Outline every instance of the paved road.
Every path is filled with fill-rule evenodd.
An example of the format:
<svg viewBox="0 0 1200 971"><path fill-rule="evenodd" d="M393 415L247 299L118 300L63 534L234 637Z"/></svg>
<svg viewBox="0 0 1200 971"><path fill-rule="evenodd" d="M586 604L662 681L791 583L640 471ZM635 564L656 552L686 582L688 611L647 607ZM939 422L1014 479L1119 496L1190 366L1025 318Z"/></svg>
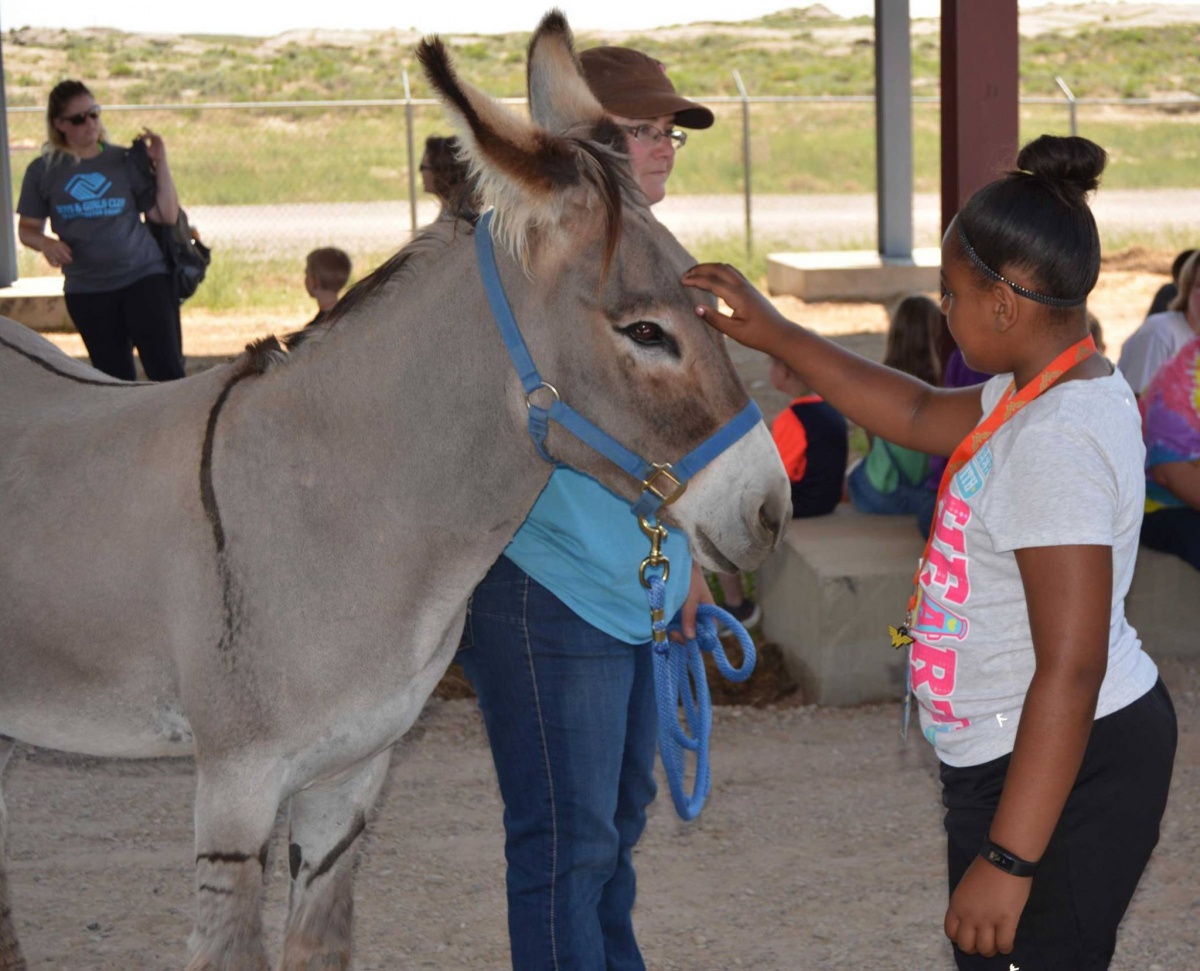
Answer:
<svg viewBox="0 0 1200 971"><path fill-rule="evenodd" d="M408 202L380 202L259 206L189 207L191 220L210 242L222 246L291 252L335 244L353 252L397 249L408 237L411 221ZM873 195L834 195L756 196L752 201L753 232L759 241L803 249L874 248L876 236L876 201ZM1101 190L1094 199L1094 211L1102 231L1110 235L1171 226L1200 238L1200 190ZM743 202L740 196L669 196L656 210L656 215L687 245L706 238L739 237L746 223ZM937 195L925 193L914 198L914 237L917 246L937 245L941 203ZM437 207L423 200L418 207L418 225L433 219Z"/></svg>

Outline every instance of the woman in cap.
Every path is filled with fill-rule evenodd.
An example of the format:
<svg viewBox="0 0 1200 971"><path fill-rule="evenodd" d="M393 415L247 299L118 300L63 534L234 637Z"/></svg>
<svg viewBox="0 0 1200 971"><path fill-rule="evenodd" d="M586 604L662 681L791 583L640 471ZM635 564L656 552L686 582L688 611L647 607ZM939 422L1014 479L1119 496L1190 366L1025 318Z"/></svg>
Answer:
<svg viewBox="0 0 1200 971"><path fill-rule="evenodd" d="M459 659L479 696L505 807L509 931L514 971L641 971L645 967L631 926L636 883L631 853L645 826L646 810L655 795L656 718L648 605L636 573L648 544L626 502L582 474L559 467L509 547L474 593ZM662 200L677 151L687 140L677 125L703 130L714 122L711 110L678 96L661 63L633 49L604 46L581 52L580 61L593 94L626 132L631 168L648 206ZM674 577L691 578L691 583L668 583L667 617L682 609L684 629L694 635L696 607L708 589L691 562L684 536L672 532L665 545Z"/></svg>

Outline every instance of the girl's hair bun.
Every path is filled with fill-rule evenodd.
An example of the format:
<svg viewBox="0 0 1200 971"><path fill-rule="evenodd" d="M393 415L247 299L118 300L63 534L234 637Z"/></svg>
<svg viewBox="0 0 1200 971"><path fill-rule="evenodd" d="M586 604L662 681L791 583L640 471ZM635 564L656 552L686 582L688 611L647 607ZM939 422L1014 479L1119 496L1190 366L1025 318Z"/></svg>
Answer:
<svg viewBox="0 0 1200 971"><path fill-rule="evenodd" d="M1018 170L1082 194L1093 191L1099 186L1099 178L1107 163L1107 154L1103 148L1088 139L1075 136L1042 135L1022 148L1017 159Z"/></svg>

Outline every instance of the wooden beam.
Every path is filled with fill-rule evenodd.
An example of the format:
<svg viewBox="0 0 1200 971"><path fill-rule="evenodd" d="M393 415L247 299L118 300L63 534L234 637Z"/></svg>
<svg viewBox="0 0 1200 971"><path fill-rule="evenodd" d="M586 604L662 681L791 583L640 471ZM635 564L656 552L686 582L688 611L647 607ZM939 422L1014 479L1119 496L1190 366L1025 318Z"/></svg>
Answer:
<svg viewBox="0 0 1200 971"><path fill-rule="evenodd" d="M943 233L963 203L977 190L1014 165L1019 143L1019 45L1017 0L941 0L941 208Z"/></svg>

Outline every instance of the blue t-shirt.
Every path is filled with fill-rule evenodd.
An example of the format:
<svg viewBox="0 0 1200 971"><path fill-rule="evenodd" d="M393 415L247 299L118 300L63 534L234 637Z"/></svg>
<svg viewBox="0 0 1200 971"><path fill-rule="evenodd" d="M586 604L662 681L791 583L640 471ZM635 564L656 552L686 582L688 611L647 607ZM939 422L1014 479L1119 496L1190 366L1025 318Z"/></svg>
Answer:
<svg viewBox="0 0 1200 971"><path fill-rule="evenodd" d="M649 553L650 545L628 503L588 476L564 467L557 468L504 555L591 625L626 643L641 644L652 639L647 594L639 579L639 566ZM666 586L665 616L672 618L686 601L690 583L691 557L683 532L670 526L663 550L670 562L670 574Z"/></svg>

